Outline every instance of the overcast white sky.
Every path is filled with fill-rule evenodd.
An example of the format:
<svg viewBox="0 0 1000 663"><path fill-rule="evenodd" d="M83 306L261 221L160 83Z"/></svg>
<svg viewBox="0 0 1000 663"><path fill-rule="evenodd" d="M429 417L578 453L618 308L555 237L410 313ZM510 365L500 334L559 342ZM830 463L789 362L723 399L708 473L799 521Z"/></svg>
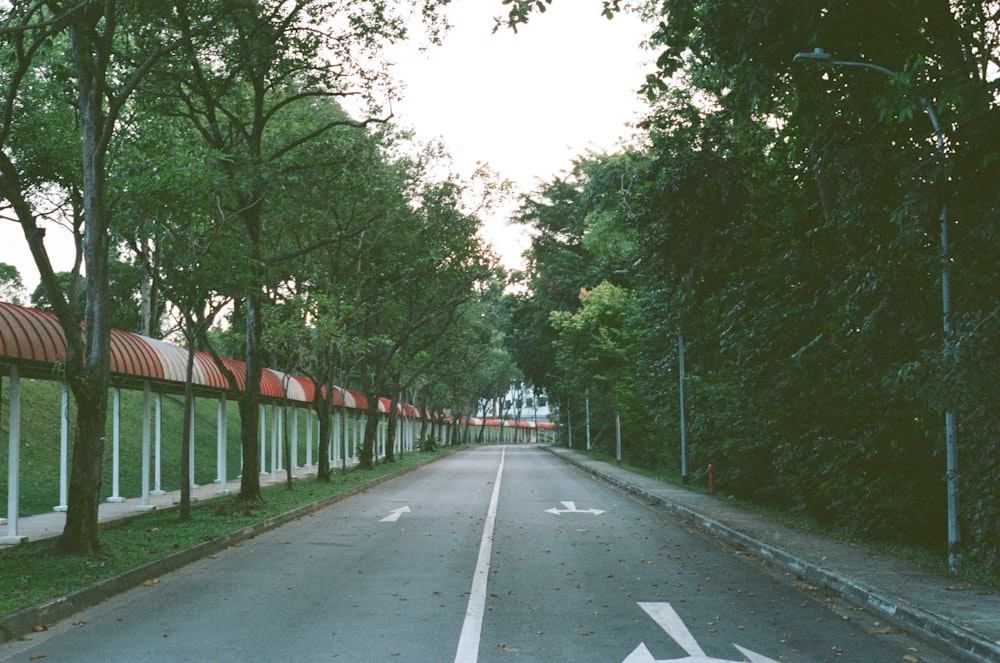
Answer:
<svg viewBox="0 0 1000 663"><path fill-rule="evenodd" d="M644 106L635 93L643 81L651 57L638 46L648 32L635 16L622 14L610 21L600 15L601 3L597 0L555 0L544 15L537 15L516 34L504 29L492 35L493 17L503 14L505 7L500 0L456 0L447 11L453 27L442 45L421 53L414 49L398 53L396 75L407 84L406 97L392 108L399 123L415 129L420 140L442 139L452 154L458 174L468 177L480 161L527 192L568 168L574 158L590 150L611 150ZM0 261L18 267L29 293L39 280L19 226L6 221L0 224ZM508 266L514 266L525 242L519 230L506 227L504 218L489 219L485 234ZM57 272L70 269L72 260L71 246L52 255ZM47 242L68 245L68 233L55 228L48 231Z"/></svg>
<svg viewBox="0 0 1000 663"><path fill-rule="evenodd" d="M602 16L599 0L555 0L545 14L535 16L515 34L505 28L491 35L495 20L507 8L498 0L458 0L447 12L453 27L441 47L403 57L397 62L397 74L407 85L404 99L392 109L400 122L415 128L421 138L443 137L461 175L469 175L480 161L527 192L570 167L574 158L589 151L612 150L644 107L637 95L652 57L639 48L648 31L634 15L620 14L610 21ZM520 231L505 226L503 218L490 219L484 234L511 267L526 244Z"/></svg>

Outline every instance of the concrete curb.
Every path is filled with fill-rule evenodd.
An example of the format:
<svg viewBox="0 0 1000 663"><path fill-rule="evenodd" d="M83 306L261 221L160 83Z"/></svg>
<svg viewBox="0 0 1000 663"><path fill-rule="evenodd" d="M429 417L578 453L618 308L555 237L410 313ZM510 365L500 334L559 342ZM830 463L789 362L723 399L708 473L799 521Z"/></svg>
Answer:
<svg viewBox="0 0 1000 663"><path fill-rule="evenodd" d="M300 507L231 533L186 549L54 599L0 618L0 642L8 642L22 637L35 629L64 619L80 611L149 581L292 521L311 514L344 499L366 491L386 481L403 476L429 464L425 463L398 472L379 477L346 491Z"/></svg>
<svg viewBox="0 0 1000 663"><path fill-rule="evenodd" d="M683 506L580 462L576 457L545 447L555 456L625 491L649 500L686 519L722 539L753 552L782 568L794 572L809 582L836 591L853 603L864 606L889 620L921 633L923 637L972 663L995 663L1000 660L1000 644L994 643L946 618L934 614L799 557L792 553L767 544Z"/></svg>

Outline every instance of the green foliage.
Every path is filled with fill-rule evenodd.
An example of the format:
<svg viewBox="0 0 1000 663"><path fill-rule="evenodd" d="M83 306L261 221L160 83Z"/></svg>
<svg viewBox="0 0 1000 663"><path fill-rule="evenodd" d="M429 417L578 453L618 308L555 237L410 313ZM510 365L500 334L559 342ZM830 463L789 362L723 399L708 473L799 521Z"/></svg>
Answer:
<svg viewBox="0 0 1000 663"><path fill-rule="evenodd" d="M943 411L956 410L960 424L960 515L967 560L975 567L996 572L1000 507L995 486L998 420L990 394L1000 376L995 340L1000 319L998 193L990 181L998 176L997 16L980 3L847 2L830 7L798 2L645 2L645 13L659 22L651 42L661 53L646 89L653 103L644 124L646 144L622 156L588 157L569 179L555 179L524 205L522 220L535 228L524 294L511 297L512 333L524 372L571 389L558 396L579 432L586 383L604 385L590 392L592 427L606 435L605 409L619 397L608 389L609 367L620 361L658 441L678 430L677 335L683 329L688 376L685 385L689 462L697 474L713 463L719 490L795 512L823 526L884 541L917 545L941 556L946 540ZM575 298L604 279L628 290L642 314L627 320L592 316ZM950 220L954 333L943 337L939 218L945 202ZM791 58L820 45L840 60L872 62L897 74L856 67L817 68ZM645 443L639 433L629 444L653 450L648 462L676 462L675 443ZM922 101L933 104L944 131L942 152ZM524 24L531 7L519 2L510 19Z"/></svg>
<svg viewBox="0 0 1000 663"><path fill-rule="evenodd" d="M4 301L20 305L25 305L25 292L23 282L20 274L15 266L5 263L0 263L0 301Z"/></svg>

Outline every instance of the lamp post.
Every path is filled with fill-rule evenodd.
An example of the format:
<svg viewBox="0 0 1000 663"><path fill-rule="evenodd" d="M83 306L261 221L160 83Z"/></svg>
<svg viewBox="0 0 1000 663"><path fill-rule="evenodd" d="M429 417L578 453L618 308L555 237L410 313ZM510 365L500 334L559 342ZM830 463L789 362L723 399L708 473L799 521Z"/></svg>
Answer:
<svg viewBox="0 0 1000 663"><path fill-rule="evenodd" d="M955 414L949 404L945 412L947 497L948 501L948 558L950 571L957 572L960 565L960 537L957 512L958 482L957 424ZM951 315L950 254L948 234L947 203L946 199L942 204L940 215L940 235L943 327L946 347L952 333ZM817 48L810 52L800 52L793 57L793 61L812 61L834 67L868 69L897 80L897 73L884 67L869 62L836 60L822 49ZM937 151L942 157L945 153L944 134L933 106L926 98L917 97L933 127ZM906 86L912 89L910 85L903 81Z"/></svg>
<svg viewBox="0 0 1000 663"><path fill-rule="evenodd" d="M679 404L681 459L681 467L682 483L686 485L689 479L688 475L687 460L687 431L685 415L685 407L686 409L684 387L685 379L684 342L682 332L680 327L678 327L678 353L679 375Z"/></svg>

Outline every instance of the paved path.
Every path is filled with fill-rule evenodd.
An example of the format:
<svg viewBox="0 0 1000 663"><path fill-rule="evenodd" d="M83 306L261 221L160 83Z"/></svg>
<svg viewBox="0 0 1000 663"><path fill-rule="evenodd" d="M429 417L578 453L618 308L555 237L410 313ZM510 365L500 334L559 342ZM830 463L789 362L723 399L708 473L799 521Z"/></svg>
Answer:
<svg viewBox="0 0 1000 663"><path fill-rule="evenodd" d="M715 496L695 492L623 469L612 463L594 460L583 454L562 448L549 447L557 456L631 492L657 502L715 534L800 575L809 582L834 589L850 600L925 635L973 661L1000 662L1000 591L966 582L865 547L791 527L782 522L749 511Z"/></svg>

